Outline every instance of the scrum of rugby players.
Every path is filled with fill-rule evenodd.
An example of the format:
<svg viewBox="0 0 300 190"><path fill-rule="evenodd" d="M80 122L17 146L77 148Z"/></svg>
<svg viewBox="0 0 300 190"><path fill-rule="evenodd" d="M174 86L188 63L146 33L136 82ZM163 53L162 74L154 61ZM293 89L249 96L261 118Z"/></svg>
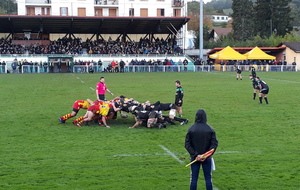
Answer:
<svg viewBox="0 0 300 190"><path fill-rule="evenodd" d="M151 104L149 100L144 103L140 103L132 98L127 98L122 95L109 101L99 101L97 100L93 102L88 99L90 101L75 101L72 112L76 112L76 115L72 114L72 117L76 116L80 108L87 109L85 115L79 117L72 122L76 127L82 127L83 124L87 126L93 121L101 126L105 126L107 128L111 127L107 124L107 120L115 120L117 117L119 111L120 113L120 118L127 118L128 114L132 114L135 121L134 125L128 128L135 128L140 125L144 126L148 128L159 128L157 129L166 128L167 124L173 125L177 124L173 121L176 121L183 125L188 123L188 119L180 118L176 117L176 108L175 104L171 103L162 103L158 101L153 104ZM64 116L59 118L60 123L65 123ZM168 115L161 114L166 111L170 111ZM77 105L82 105L81 107Z"/></svg>

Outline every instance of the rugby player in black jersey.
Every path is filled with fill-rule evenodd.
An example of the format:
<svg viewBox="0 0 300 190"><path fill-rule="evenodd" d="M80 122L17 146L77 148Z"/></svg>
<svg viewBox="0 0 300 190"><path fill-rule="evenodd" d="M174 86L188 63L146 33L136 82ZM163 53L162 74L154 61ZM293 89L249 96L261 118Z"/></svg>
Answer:
<svg viewBox="0 0 300 190"><path fill-rule="evenodd" d="M181 85L181 82L178 80L176 80L175 83L176 88L175 97L175 101L176 109L179 115L180 118L182 115L182 109L183 101L184 93L183 89Z"/></svg>
<svg viewBox="0 0 300 190"><path fill-rule="evenodd" d="M266 104L270 104L268 102L267 95L269 92L269 87L266 82L262 80L258 77L256 77L255 80L257 81L259 89L260 89L259 98L260 103L258 104L262 104L262 98L264 98L264 99L266 103Z"/></svg>
<svg viewBox="0 0 300 190"><path fill-rule="evenodd" d="M255 100L256 98L257 92L261 91L260 90L260 87L259 89L258 84L254 76L253 78L253 75L249 75L249 79L251 80L253 88L253 96L252 100Z"/></svg>

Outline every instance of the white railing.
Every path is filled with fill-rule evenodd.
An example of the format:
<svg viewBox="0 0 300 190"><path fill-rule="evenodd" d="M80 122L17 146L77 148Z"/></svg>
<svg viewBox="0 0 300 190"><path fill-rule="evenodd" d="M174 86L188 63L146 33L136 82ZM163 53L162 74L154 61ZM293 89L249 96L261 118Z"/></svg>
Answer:
<svg viewBox="0 0 300 190"><path fill-rule="evenodd" d="M107 67L107 64L103 64L103 66L96 65L92 66L92 71L88 65L80 65L66 66L58 67L55 63L54 67L35 65L23 65L20 70L18 66L14 71L9 64L4 66L0 65L0 73L7 73L7 71L10 73L60 73L65 72L72 73L70 72L77 73L88 73L91 71L98 73L103 72L236 72L236 67L232 65L228 66L229 65L190 65L185 66L181 65L173 65L169 66L163 65L126 65L122 70L120 67L114 68ZM278 66L270 65L263 65L259 66L255 65L256 71L259 72L297 72L297 66L293 65L282 65ZM243 66L237 66L244 72L250 72L250 65L241 65Z"/></svg>
<svg viewBox="0 0 300 190"><path fill-rule="evenodd" d="M94 0L96 6L97 5L118 5L118 0Z"/></svg>
<svg viewBox="0 0 300 190"><path fill-rule="evenodd" d="M26 0L25 3L28 4L51 4L51 0Z"/></svg>
<svg viewBox="0 0 300 190"><path fill-rule="evenodd" d="M127 72L234 72L236 71L236 67L232 65L228 66L214 65L199 65L201 66L189 65L185 66L181 65L173 65L169 66L161 65L126 65L122 71ZM286 65L276 66L267 65L263 66L255 66L257 72L293 72L297 71L296 66ZM100 66L93 66L93 72L121 72L121 68L120 67L116 68L112 68ZM89 66L85 65L75 65L72 69L74 73L85 73L89 72ZM246 65L243 65L238 67L243 71L250 71L250 66Z"/></svg>

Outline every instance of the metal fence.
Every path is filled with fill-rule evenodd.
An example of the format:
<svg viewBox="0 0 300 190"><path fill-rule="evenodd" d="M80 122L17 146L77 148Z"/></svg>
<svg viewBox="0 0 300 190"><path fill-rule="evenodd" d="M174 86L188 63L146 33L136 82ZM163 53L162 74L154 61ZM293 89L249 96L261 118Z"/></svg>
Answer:
<svg viewBox="0 0 300 190"><path fill-rule="evenodd" d="M61 73L65 72L72 73L81 73L98 72L96 73L105 72L236 72L236 67L232 65L199 65L201 66L189 65L185 66L179 65L166 66L164 65L129 65L124 67L123 69L119 67L109 69L108 67L98 66L78 65L71 66L62 70L63 69L56 67L58 66L52 67L46 66L28 65L24 65L20 68L12 69L7 65L0 65L0 73ZM278 66L272 65L255 65L256 71L261 72L297 72L297 67L294 65L282 65ZM250 66L246 65L241 66L237 66L243 71L250 71Z"/></svg>

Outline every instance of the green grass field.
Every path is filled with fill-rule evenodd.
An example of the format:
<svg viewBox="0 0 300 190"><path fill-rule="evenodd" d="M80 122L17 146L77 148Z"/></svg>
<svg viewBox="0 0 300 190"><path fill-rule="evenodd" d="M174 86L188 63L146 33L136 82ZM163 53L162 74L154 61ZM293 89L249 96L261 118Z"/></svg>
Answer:
<svg viewBox="0 0 300 190"><path fill-rule="evenodd" d="M208 123L214 127L219 141L219 146L214 156L216 169L213 173L214 187L219 190L300 190L299 148L300 144L299 138L300 134L299 120L300 72L264 73L257 74L270 85L269 105L258 105L258 101L251 100L253 92L250 80L246 77L249 73L243 72L243 81L235 81L235 72L212 72L210 73L165 73L67 74L0 74L1 125L0 140L1 145L0 162L0 189L11 190L43 189L70 190L180 190L189 189L189 168L184 167L189 161L189 156L184 147L184 139L188 128L193 122L196 111L200 108L205 109L208 115ZM71 124L72 118L64 124L58 123L58 117L71 112L73 101L81 99L96 99L94 88L100 76L105 76L108 87L116 95L125 95L141 102L148 101L174 102L175 90L174 80L181 80L185 93L183 111L183 116L191 121L186 125L167 126L167 129L147 129L143 127L127 129L135 123L132 117L122 118L108 122L110 129L93 124L79 128ZM202 173L197 188L205 189ZM85 111L81 110L77 116L84 115ZM108 94L106 98L114 98Z"/></svg>

